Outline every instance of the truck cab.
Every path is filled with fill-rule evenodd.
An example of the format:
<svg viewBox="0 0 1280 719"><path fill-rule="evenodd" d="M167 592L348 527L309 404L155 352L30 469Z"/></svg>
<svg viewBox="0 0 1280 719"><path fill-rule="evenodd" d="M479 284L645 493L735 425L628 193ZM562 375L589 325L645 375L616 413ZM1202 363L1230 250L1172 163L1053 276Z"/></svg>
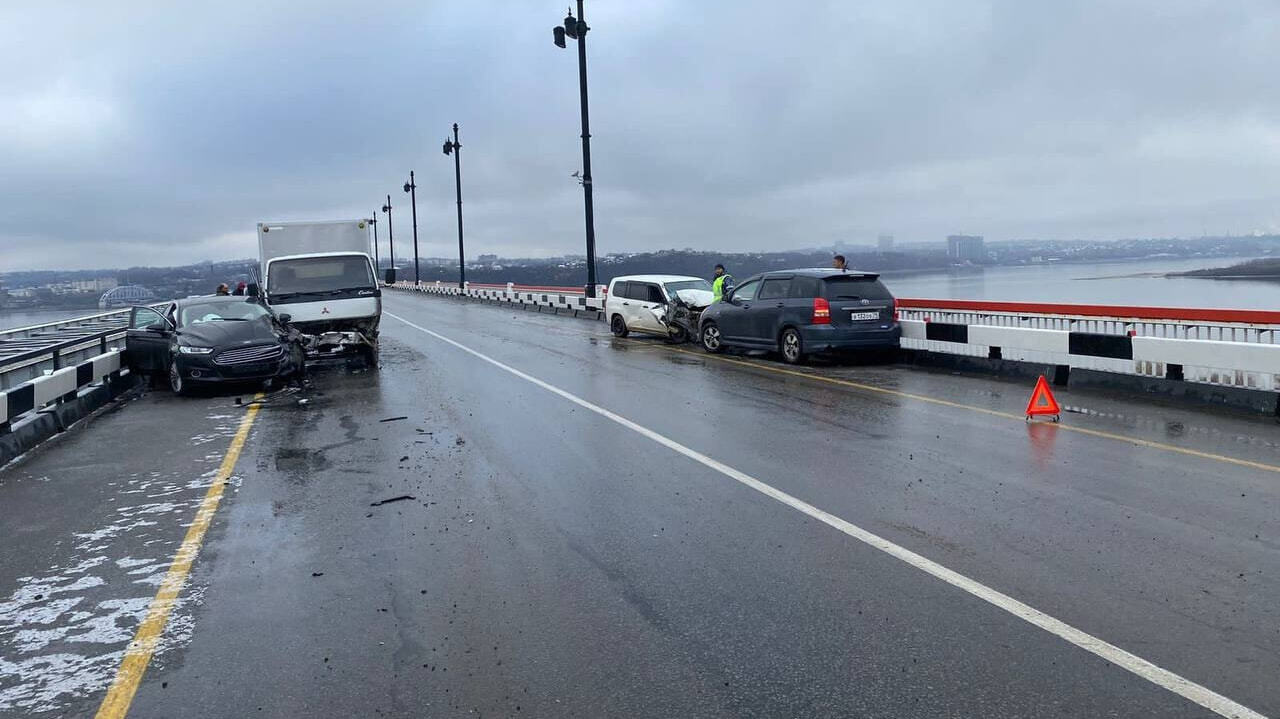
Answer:
<svg viewBox="0 0 1280 719"><path fill-rule="evenodd" d="M267 303L277 314L288 314L293 325L306 334L322 334L326 332L355 329L372 338L376 338L381 311L381 294L369 257L359 253L333 253L282 256L269 260L265 268L264 297Z"/></svg>

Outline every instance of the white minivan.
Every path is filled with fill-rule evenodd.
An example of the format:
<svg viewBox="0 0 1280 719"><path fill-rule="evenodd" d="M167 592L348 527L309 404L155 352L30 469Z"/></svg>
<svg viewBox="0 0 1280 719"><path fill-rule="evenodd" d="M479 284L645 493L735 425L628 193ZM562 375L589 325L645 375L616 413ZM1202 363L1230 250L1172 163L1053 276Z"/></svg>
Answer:
<svg viewBox="0 0 1280 719"><path fill-rule="evenodd" d="M696 333L696 316L713 301L712 283L703 278L673 275L632 275L613 278L609 286L604 308L614 336L624 337L632 331L648 333L681 340ZM690 333L689 326L695 328Z"/></svg>

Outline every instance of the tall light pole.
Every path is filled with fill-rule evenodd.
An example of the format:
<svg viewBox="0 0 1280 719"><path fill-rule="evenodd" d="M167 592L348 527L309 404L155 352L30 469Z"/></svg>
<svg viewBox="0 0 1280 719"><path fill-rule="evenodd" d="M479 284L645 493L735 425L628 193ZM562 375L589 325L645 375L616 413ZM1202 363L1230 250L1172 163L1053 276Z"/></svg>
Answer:
<svg viewBox="0 0 1280 719"><path fill-rule="evenodd" d="M459 287L465 287L465 259L463 235L463 225L462 202L460 184L460 154L461 146L459 140L459 125L455 122L452 126L453 136L452 141L447 138L443 145L443 154L448 155L453 154L455 162L455 181L457 204L457 222L460 266Z"/></svg>
<svg viewBox="0 0 1280 719"><path fill-rule="evenodd" d="M396 272L396 267L394 257L394 245L391 196L388 194L386 197L386 202L381 209L387 216L389 241L390 267L390 283L393 284L397 281Z"/></svg>
<svg viewBox="0 0 1280 719"><path fill-rule="evenodd" d="M588 277L586 291L586 297L595 297L596 280L595 261L595 240L592 191L592 177L590 157L590 141L585 36L590 29L584 21L583 0L577 0L578 17L575 19L571 13L565 18L563 26L553 27L553 42L560 48L566 48L565 36L576 39L578 44L578 58L580 89L580 100L583 154L583 174L581 183L584 189L585 217Z"/></svg>
<svg viewBox="0 0 1280 719"><path fill-rule="evenodd" d="M414 173L411 169L409 181L404 184L403 189L406 193L411 193L411 203L413 223L415 287L420 283L420 277L416 212L416 185L414 181Z"/></svg>
<svg viewBox="0 0 1280 719"><path fill-rule="evenodd" d="M377 230L377 213L376 209L369 221L369 222L373 229L373 244L375 264L375 277L380 271L380 265L378 241Z"/></svg>

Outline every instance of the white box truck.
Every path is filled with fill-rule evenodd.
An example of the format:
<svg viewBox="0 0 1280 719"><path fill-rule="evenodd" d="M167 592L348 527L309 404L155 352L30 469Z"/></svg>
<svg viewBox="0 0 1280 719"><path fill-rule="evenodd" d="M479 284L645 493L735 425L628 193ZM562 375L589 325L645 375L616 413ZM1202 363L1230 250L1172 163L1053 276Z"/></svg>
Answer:
<svg viewBox="0 0 1280 719"><path fill-rule="evenodd" d="M259 222L258 229L261 268L259 293L273 313L299 330L304 336L308 355L313 356L359 352L376 361L378 330L382 308L381 293L373 263L367 222L362 219L318 222Z"/></svg>

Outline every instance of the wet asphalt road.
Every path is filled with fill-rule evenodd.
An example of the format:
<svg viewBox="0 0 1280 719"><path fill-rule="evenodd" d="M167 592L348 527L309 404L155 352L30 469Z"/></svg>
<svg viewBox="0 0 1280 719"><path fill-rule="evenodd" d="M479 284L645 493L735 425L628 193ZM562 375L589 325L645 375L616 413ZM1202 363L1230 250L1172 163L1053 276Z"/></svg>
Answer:
<svg viewBox="0 0 1280 719"><path fill-rule="evenodd" d="M380 371L321 370L310 393L276 395L263 407L164 642L133 703L130 717L507 716L1200 717L1210 712L656 443L388 316ZM391 294L388 311L634 421L1261 712L1280 714L1280 474L976 412L973 408L1020 412L1029 386L897 367L819 366L812 374L948 400L955 408L784 374L770 361L727 362L642 339L614 340L601 323L436 298ZM226 396L182 401L154 392L0 474L0 542L23 549L0 558L0 691L0 716L93 716L118 655L155 587L144 582L173 550L242 411ZM1275 465L1280 464L1276 425L1066 392L1066 425Z"/></svg>

